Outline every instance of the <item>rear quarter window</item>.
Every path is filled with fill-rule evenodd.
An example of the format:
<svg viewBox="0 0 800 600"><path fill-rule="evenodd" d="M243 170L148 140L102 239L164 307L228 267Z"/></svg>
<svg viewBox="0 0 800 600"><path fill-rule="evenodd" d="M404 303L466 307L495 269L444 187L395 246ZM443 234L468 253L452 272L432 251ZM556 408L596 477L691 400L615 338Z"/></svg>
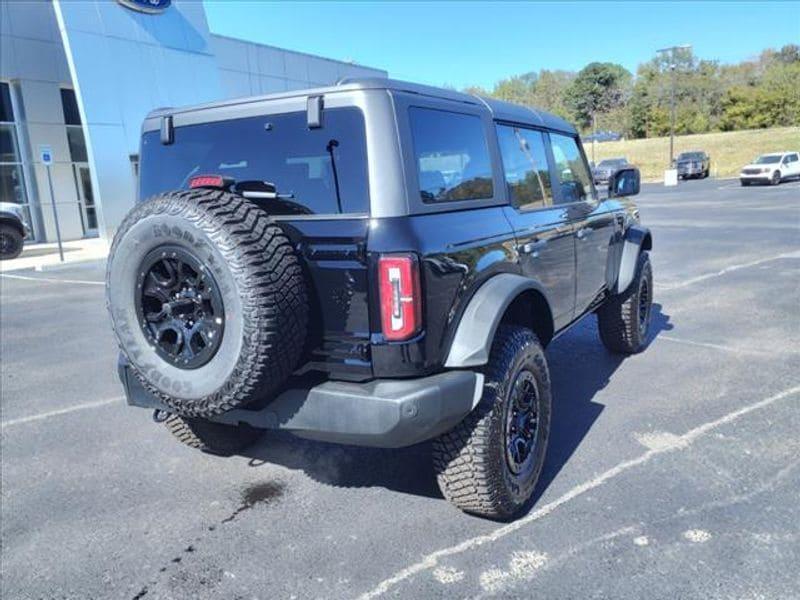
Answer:
<svg viewBox="0 0 800 600"><path fill-rule="evenodd" d="M322 128L308 129L306 112L269 115L179 127L175 128L173 144L162 145L158 131L144 133L142 140L140 174L140 198L144 199L163 192L187 189L193 176L204 174L218 174L239 181L258 180L274 183L278 192L294 196L285 202L287 212L294 214L367 214L369 210L367 159L363 114L356 108L333 108L324 110Z"/></svg>
<svg viewBox="0 0 800 600"><path fill-rule="evenodd" d="M427 203L485 199L493 198L492 168L484 126L479 116L418 107L409 107L409 115L421 200Z"/></svg>

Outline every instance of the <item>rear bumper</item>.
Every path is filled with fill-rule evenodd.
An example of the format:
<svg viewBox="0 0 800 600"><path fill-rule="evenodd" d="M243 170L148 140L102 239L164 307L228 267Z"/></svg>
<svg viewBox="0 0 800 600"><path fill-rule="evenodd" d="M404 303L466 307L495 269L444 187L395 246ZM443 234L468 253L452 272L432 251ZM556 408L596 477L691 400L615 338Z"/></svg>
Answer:
<svg viewBox="0 0 800 600"><path fill-rule="evenodd" d="M287 389L261 409L235 409L209 419L216 422L234 425L244 423L260 428L285 430L301 437L323 441L373 447L394 448L412 445L435 437L451 429L471 411L481 397L484 376L473 372L453 370L422 378L405 380L375 380L363 383L328 381L308 389ZM122 357L119 364L119 374L125 388L128 405L171 412L159 399L146 390L132 373Z"/></svg>

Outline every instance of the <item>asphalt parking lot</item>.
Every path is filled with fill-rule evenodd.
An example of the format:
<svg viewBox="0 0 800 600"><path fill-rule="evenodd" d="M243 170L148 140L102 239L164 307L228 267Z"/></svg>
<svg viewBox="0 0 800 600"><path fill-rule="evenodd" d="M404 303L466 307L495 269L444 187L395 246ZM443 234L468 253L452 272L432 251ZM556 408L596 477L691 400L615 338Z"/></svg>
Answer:
<svg viewBox="0 0 800 600"><path fill-rule="evenodd" d="M740 188L737 181L688 181L675 188L646 186L640 200L642 219L653 230L656 289L651 343L644 353L622 360L603 350L592 318L554 342L547 351L554 385L554 425L547 462L533 510L512 524L501 524L461 514L440 497L424 446L392 451L339 447L268 434L246 455L223 460L178 445L147 411L125 407L115 373L116 349L105 314L102 265L92 263L43 273L22 271L0 276L0 350L2 354L2 598L354 598L519 597L566 598L797 598L800 594L800 303L800 181L773 187Z"/></svg>

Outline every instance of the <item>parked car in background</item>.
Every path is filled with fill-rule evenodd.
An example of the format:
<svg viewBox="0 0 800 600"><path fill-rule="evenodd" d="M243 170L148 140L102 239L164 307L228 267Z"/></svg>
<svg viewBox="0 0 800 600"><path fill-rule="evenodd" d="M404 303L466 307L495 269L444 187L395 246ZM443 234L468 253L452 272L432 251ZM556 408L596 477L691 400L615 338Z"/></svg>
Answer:
<svg viewBox="0 0 800 600"><path fill-rule="evenodd" d="M595 184L608 184L609 181L612 175L622 168L630 165L626 158L622 157L606 159L599 162L592 170L593 179Z"/></svg>
<svg viewBox="0 0 800 600"><path fill-rule="evenodd" d="M753 183L766 183L772 185L777 185L786 179L800 178L800 152L779 152L760 155L754 162L743 167L740 173L740 181L742 186L747 186Z"/></svg>
<svg viewBox="0 0 800 600"><path fill-rule="evenodd" d="M24 238L28 235L29 229L24 216L24 211L22 206L18 204L9 202L0 202L0 260L6 260L16 258L22 251Z"/></svg>
<svg viewBox="0 0 800 600"><path fill-rule="evenodd" d="M705 178L709 176L710 170L710 157L705 151L688 151L679 154L676 161L679 179L696 178Z"/></svg>

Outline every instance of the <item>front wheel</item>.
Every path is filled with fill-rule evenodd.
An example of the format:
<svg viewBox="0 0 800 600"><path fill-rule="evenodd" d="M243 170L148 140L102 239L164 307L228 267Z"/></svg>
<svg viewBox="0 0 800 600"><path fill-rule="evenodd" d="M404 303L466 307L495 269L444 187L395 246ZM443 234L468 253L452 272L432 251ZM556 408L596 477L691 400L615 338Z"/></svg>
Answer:
<svg viewBox="0 0 800 600"><path fill-rule="evenodd" d="M522 511L531 499L543 466L550 429L551 403L551 385L544 351L535 334L525 327L503 325L498 329L485 371L483 395L476 408L457 427L433 441L433 460L440 489L447 500L465 512L496 519L508 519Z"/></svg>
<svg viewBox="0 0 800 600"><path fill-rule="evenodd" d="M19 231L11 225L5 224L0 224L0 260L8 260L16 258L21 254L23 247L23 237Z"/></svg>
<svg viewBox="0 0 800 600"><path fill-rule="evenodd" d="M775 171L772 175L771 179L770 181L771 185L779 185L781 182L781 175L779 171Z"/></svg>
<svg viewBox="0 0 800 600"><path fill-rule="evenodd" d="M625 291L608 299L597 312L600 336L603 343L610 351L621 354L633 354L642 351L646 344L650 321L652 303L653 285L652 269L647 252L642 251L639 256L634 279Z"/></svg>

